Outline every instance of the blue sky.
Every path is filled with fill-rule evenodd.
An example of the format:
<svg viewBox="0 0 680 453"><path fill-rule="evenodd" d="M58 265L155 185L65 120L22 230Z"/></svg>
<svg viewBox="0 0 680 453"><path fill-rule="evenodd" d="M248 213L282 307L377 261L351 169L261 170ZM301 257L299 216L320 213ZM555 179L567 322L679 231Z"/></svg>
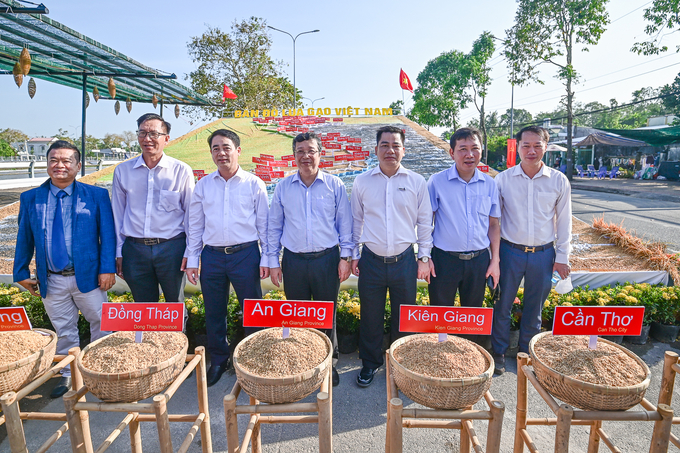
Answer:
<svg viewBox="0 0 680 453"><path fill-rule="evenodd" d="M500 37L513 25L516 3L510 0L444 1L304 1L202 1L198 2L154 1L42 0L50 11L50 17L149 66L177 74L180 82L188 85L185 76L196 67L188 56L186 46L190 37L202 34L209 24L227 30L232 22L254 16L266 18L268 24L294 34L320 28L320 33L300 36L297 41L296 85L308 99L326 98L315 103L315 107L386 107L403 96L398 84L399 69L403 68L413 82L429 60L452 48L468 53L472 43L485 29ZM582 102L598 101L607 104L612 97L623 103L629 101L633 90L671 83L680 70L680 55L672 52L652 57L639 56L630 52L633 42L644 38L643 6L652 3L645 0L613 0L608 6L611 22L598 45L587 52L576 52L574 65L581 75L581 82L576 88L576 100ZM76 90L37 80L38 90L34 100L28 97L25 84L18 90L11 76L0 77L0 128L10 127L22 130L31 136L53 135L60 127L74 135L80 133L80 93ZM123 107L116 117L112 102L100 102L88 108L87 132L95 136L135 129L134 119L154 108L150 105L134 104L131 115ZM554 108L564 90L554 76L555 70L547 65L543 69L544 85L532 84L515 88L515 108L525 108L533 113ZM506 65L501 56L494 56L492 75L493 80L487 100L487 111L503 111L510 107L510 91ZM272 31L272 57L284 62L292 80L292 39L286 35ZM183 116L176 120L171 110L165 110L176 137L202 125ZM460 116L463 124L477 116L476 110L467 110ZM673 49L680 41L674 33L663 40ZM407 92L407 106L412 105Z"/></svg>

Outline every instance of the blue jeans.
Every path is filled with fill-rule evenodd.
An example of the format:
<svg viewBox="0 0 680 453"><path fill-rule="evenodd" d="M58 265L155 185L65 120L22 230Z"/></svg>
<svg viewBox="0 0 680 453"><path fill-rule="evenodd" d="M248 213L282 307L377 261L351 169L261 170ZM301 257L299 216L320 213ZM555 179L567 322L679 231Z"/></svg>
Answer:
<svg viewBox="0 0 680 453"><path fill-rule="evenodd" d="M552 271L555 260L555 251L553 247L534 253L526 252L512 247L501 240L500 251L500 282L501 292L500 299L494 307L494 314L492 336L492 343L494 354L505 354L509 344L510 320L511 309L522 279L524 277L524 286L523 309L520 327L519 349L523 352L528 351L529 341L541 330L541 313L543 305L551 290L551 279Z"/></svg>

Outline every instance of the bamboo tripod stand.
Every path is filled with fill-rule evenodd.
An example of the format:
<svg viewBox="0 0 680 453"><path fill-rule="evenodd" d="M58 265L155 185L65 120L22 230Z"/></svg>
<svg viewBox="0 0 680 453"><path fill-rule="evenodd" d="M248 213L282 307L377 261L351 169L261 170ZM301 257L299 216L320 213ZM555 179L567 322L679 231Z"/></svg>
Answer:
<svg viewBox="0 0 680 453"><path fill-rule="evenodd" d="M659 403L657 408L644 397L640 403L644 411L587 411L576 409L566 404L559 404L539 383L532 368L530 356L525 353L517 353L517 402L514 444L514 453L522 453L525 445L533 453L538 452L537 448L527 430L527 426L556 426L555 445L554 452L559 453L565 453L569 451L570 428L577 425L590 426L590 434L587 453L598 453L600 442L604 443L612 452L620 452L602 428L603 421L654 421L654 428L649 453L662 453L667 451L673 418L673 412L669 405ZM528 381L533 386L557 418L527 418L528 400Z"/></svg>
<svg viewBox="0 0 680 453"><path fill-rule="evenodd" d="M429 428L456 429L460 430L460 453L469 453L471 446L476 453L499 453L500 447L502 425L505 406L501 401L494 400L489 391L485 393L484 398L490 409L490 411L472 410L472 405L463 410L413 409L403 409L403 403L399 396L399 391L390 370L389 350L386 354L387 403L386 453L401 453L403 448L403 428ZM487 443L487 449L483 449L472 424L472 420L488 420Z"/></svg>
<svg viewBox="0 0 680 453"><path fill-rule="evenodd" d="M60 371L71 363L75 364L75 360L81 349L76 347L69 350L68 355L55 355L52 362L58 362L45 373L17 392L6 392L0 399L3 415L0 419L0 425L5 424L11 453L28 453L25 434L22 420L37 420L60 421L66 422L66 413L22 412L18 402L50 379L58 375ZM68 424L64 423L61 427L46 440L36 451L45 453L68 429ZM82 376L75 365L72 368L72 388L82 387ZM83 429L89 433L89 426L87 412L81 413Z"/></svg>
<svg viewBox="0 0 680 453"><path fill-rule="evenodd" d="M205 358L205 348L201 346L195 349L195 355L188 354L186 358L187 365L173 382L164 392L154 396L151 403L127 403L85 402L84 397L90 391L82 384L77 391L70 391L63 397L66 408L66 418L68 423L72 449L74 453L93 453L93 448L89 428L82 422L84 413L87 422L87 411L98 412L122 412L127 414L119 424L96 450L97 453L103 453L127 426L129 428L131 453L142 453L140 422L155 422L157 426L161 453L174 453L169 422L184 422L192 423L191 428L177 452L186 453L200 429L202 453L212 453L212 445L208 404ZM195 368L196 372L199 414L168 414L167 404L181 385Z"/></svg>
<svg viewBox="0 0 680 453"><path fill-rule="evenodd" d="M680 371L679 358L678 354L670 351L666 351L664 357L664 363L662 379L658 402L658 406L664 404L670 406L671 404L673 394L676 375ZM680 448L680 440L674 434L670 433L670 440L676 447ZM672 424L680 424L680 417L673 417Z"/></svg>
<svg viewBox="0 0 680 453"><path fill-rule="evenodd" d="M237 405L237 400L242 388L237 380L230 393L224 396L224 405L228 453L245 453L251 443L251 453L262 453L261 436L261 424L291 423L318 423L320 453L332 453L332 402L331 367L328 366L315 402L310 403L261 404L251 396L249 405ZM250 414L249 423L241 443L239 446L238 427L238 414ZM318 415L271 415L279 413L311 413Z"/></svg>

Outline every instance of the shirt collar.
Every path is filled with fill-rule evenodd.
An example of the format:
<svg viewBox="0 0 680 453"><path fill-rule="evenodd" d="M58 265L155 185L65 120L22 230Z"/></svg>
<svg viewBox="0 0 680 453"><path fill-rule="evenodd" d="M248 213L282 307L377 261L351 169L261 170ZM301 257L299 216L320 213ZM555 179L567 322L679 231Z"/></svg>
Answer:
<svg viewBox="0 0 680 453"><path fill-rule="evenodd" d="M371 175L382 175L387 178L389 178L388 176L383 173L381 169L379 164L371 170ZM401 163L397 171L394 176L401 174L406 174L406 170Z"/></svg>
<svg viewBox="0 0 680 453"><path fill-rule="evenodd" d="M476 182L480 179L480 172L477 168L469 182L467 182L461 178L457 170L455 163L447 170L447 176L449 180L458 179L462 182L466 184L470 184Z"/></svg>
<svg viewBox="0 0 680 453"><path fill-rule="evenodd" d="M171 165L169 161L169 157L168 159L167 156L163 151L161 158L158 163L154 168L158 167L169 168ZM147 167L148 168L143 158L143 155L141 155L136 159L138 159L133 168L137 168L143 166Z"/></svg>
<svg viewBox="0 0 680 453"><path fill-rule="evenodd" d="M533 178L529 178L523 170L520 163L511 169L513 176L522 176L529 179L535 179L544 176L550 178L555 170L549 167L543 163L542 167Z"/></svg>
<svg viewBox="0 0 680 453"><path fill-rule="evenodd" d="M244 179L244 173L246 173L239 164L239 167L236 173L229 179L231 180L235 178L242 179ZM218 179L224 182L229 182L224 180L221 175L219 171L220 170L215 170L215 171L209 174L208 177L212 177L214 179Z"/></svg>
<svg viewBox="0 0 680 453"><path fill-rule="evenodd" d="M325 172L320 168L319 167L317 174L317 176L315 180L312 184L313 185L318 180L319 180L323 183L325 183ZM292 182L297 182L303 184L299 175L299 170L293 175Z"/></svg>
<svg viewBox="0 0 680 453"><path fill-rule="evenodd" d="M52 194L56 197L58 193L62 190L64 190L69 196L72 195L74 188L75 181L65 188L61 189L52 184L51 180L50 183L50 190Z"/></svg>

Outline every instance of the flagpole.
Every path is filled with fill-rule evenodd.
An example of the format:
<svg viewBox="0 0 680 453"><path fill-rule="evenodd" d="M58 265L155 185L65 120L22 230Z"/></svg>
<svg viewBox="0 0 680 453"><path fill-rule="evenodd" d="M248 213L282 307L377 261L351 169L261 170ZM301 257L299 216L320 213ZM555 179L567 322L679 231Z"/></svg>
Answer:
<svg viewBox="0 0 680 453"><path fill-rule="evenodd" d="M402 88L402 110L401 114L405 116L406 115L405 110L406 112L405 101L404 88L403 90Z"/></svg>

